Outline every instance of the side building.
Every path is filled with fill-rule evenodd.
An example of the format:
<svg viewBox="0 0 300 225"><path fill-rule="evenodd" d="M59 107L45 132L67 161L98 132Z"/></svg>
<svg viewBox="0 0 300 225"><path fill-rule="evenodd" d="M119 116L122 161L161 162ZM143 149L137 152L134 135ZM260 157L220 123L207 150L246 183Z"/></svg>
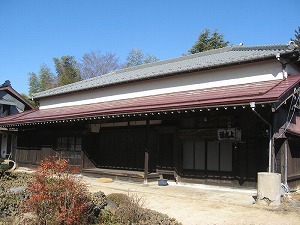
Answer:
<svg viewBox="0 0 300 225"><path fill-rule="evenodd" d="M30 164L35 163L50 155L58 155L70 159L71 163L81 166L82 172L125 171L145 171L149 173L174 174L179 181L183 181L234 186L255 187L257 179L257 173L265 171L282 173L282 181L295 188L299 186L300 170L300 152L298 146L300 140L299 109L300 72L299 51L292 44L282 45L254 46L233 46L125 69L118 70L108 74L38 93L32 97L40 103L39 109L0 119L0 127L18 130L18 143L13 154L18 163Z"/></svg>
<svg viewBox="0 0 300 225"><path fill-rule="evenodd" d="M32 105L27 101L18 93L11 87L11 84L9 80L7 80L1 85L0 86L0 118L5 117L11 115L15 115L23 112L26 110L34 109ZM0 147L1 151L0 156L2 158L6 158L10 155L13 148L16 148L17 144L16 140L17 136L16 133L17 135L16 129L9 129L1 127L0 128Z"/></svg>

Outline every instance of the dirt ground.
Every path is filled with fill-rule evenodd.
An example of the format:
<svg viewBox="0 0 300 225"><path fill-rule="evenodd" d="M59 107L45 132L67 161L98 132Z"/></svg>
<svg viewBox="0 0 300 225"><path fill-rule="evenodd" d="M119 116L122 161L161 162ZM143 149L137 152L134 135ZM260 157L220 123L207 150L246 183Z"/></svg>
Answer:
<svg viewBox="0 0 300 225"><path fill-rule="evenodd" d="M93 192L101 191L107 194L114 193L137 194L145 199L144 207L158 211L176 219L185 225L220 224L245 224L266 225L270 224L300 225L300 205L296 206L291 204L282 204L278 207L271 207L254 204L254 197L257 190L234 189L200 185L183 185L170 182L168 186L158 186L157 182L151 182L146 186L139 183L132 183L121 181L114 181L110 183L105 183L97 178L83 176L84 181L86 182L90 191Z"/></svg>

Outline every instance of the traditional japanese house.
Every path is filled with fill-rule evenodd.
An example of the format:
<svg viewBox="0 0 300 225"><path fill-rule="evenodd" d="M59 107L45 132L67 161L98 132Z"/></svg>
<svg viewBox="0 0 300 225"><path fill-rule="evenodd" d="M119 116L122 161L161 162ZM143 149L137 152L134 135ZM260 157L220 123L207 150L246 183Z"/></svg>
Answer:
<svg viewBox="0 0 300 225"><path fill-rule="evenodd" d="M14 115L23 112L23 111L33 109L33 106L11 87L11 84L9 80L7 80L1 85L0 86L0 118L3 117L10 115ZM3 158L8 158L11 152L12 148L16 147L17 146L16 139L17 129L12 129L11 128L9 132L7 128L0 127L0 157Z"/></svg>
<svg viewBox="0 0 300 225"><path fill-rule="evenodd" d="M174 174L179 181L188 181L202 183L211 183L241 186L255 186L258 172L265 171L282 173L282 183L289 183L291 187L297 187L300 176L300 153L299 95L300 75L299 50L291 43L286 45L254 46L250 47L240 46L233 46L125 69L114 71L108 74L38 93L32 97L41 104L39 109L28 111L16 116L9 116L0 120L0 125L5 128L18 130L18 144L14 151L14 157L17 162L25 164L33 164L50 155L58 155L69 158L71 163L81 166L82 173L94 173L108 171L118 173L128 171L146 171L145 176L153 172L166 175Z"/></svg>

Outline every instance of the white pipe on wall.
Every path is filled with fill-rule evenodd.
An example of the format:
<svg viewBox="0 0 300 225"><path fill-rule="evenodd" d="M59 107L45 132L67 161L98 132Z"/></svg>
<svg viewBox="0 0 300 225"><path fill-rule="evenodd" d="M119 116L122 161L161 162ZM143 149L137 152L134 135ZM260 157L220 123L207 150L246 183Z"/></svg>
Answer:
<svg viewBox="0 0 300 225"><path fill-rule="evenodd" d="M266 120L257 112L255 110L255 102L251 102L250 104L250 108L251 107L253 112L265 123L269 126L269 154L268 171L269 173L274 172L274 168L271 166L273 165L272 160L272 125Z"/></svg>

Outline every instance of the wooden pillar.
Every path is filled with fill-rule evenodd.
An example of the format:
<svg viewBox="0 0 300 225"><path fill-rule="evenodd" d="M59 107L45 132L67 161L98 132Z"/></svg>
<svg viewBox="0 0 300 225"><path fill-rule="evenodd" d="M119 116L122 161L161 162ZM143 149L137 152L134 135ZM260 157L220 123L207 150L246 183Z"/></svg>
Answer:
<svg viewBox="0 0 300 225"><path fill-rule="evenodd" d="M149 146L148 142L149 126L149 120L147 120L146 124L145 141L145 150L144 167L144 185L147 185L148 179L149 162L149 158L148 147Z"/></svg>
<svg viewBox="0 0 300 225"><path fill-rule="evenodd" d="M147 118L146 124L145 141L145 153L144 170L144 184L147 184L148 183L148 179L149 163L149 137L148 139L149 133L149 121Z"/></svg>
<svg viewBox="0 0 300 225"><path fill-rule="evenodd" d="M147 151L145 151L145 155L144 170L144 184L147 185L148 177L148 169L149 155Z"/></svg>

